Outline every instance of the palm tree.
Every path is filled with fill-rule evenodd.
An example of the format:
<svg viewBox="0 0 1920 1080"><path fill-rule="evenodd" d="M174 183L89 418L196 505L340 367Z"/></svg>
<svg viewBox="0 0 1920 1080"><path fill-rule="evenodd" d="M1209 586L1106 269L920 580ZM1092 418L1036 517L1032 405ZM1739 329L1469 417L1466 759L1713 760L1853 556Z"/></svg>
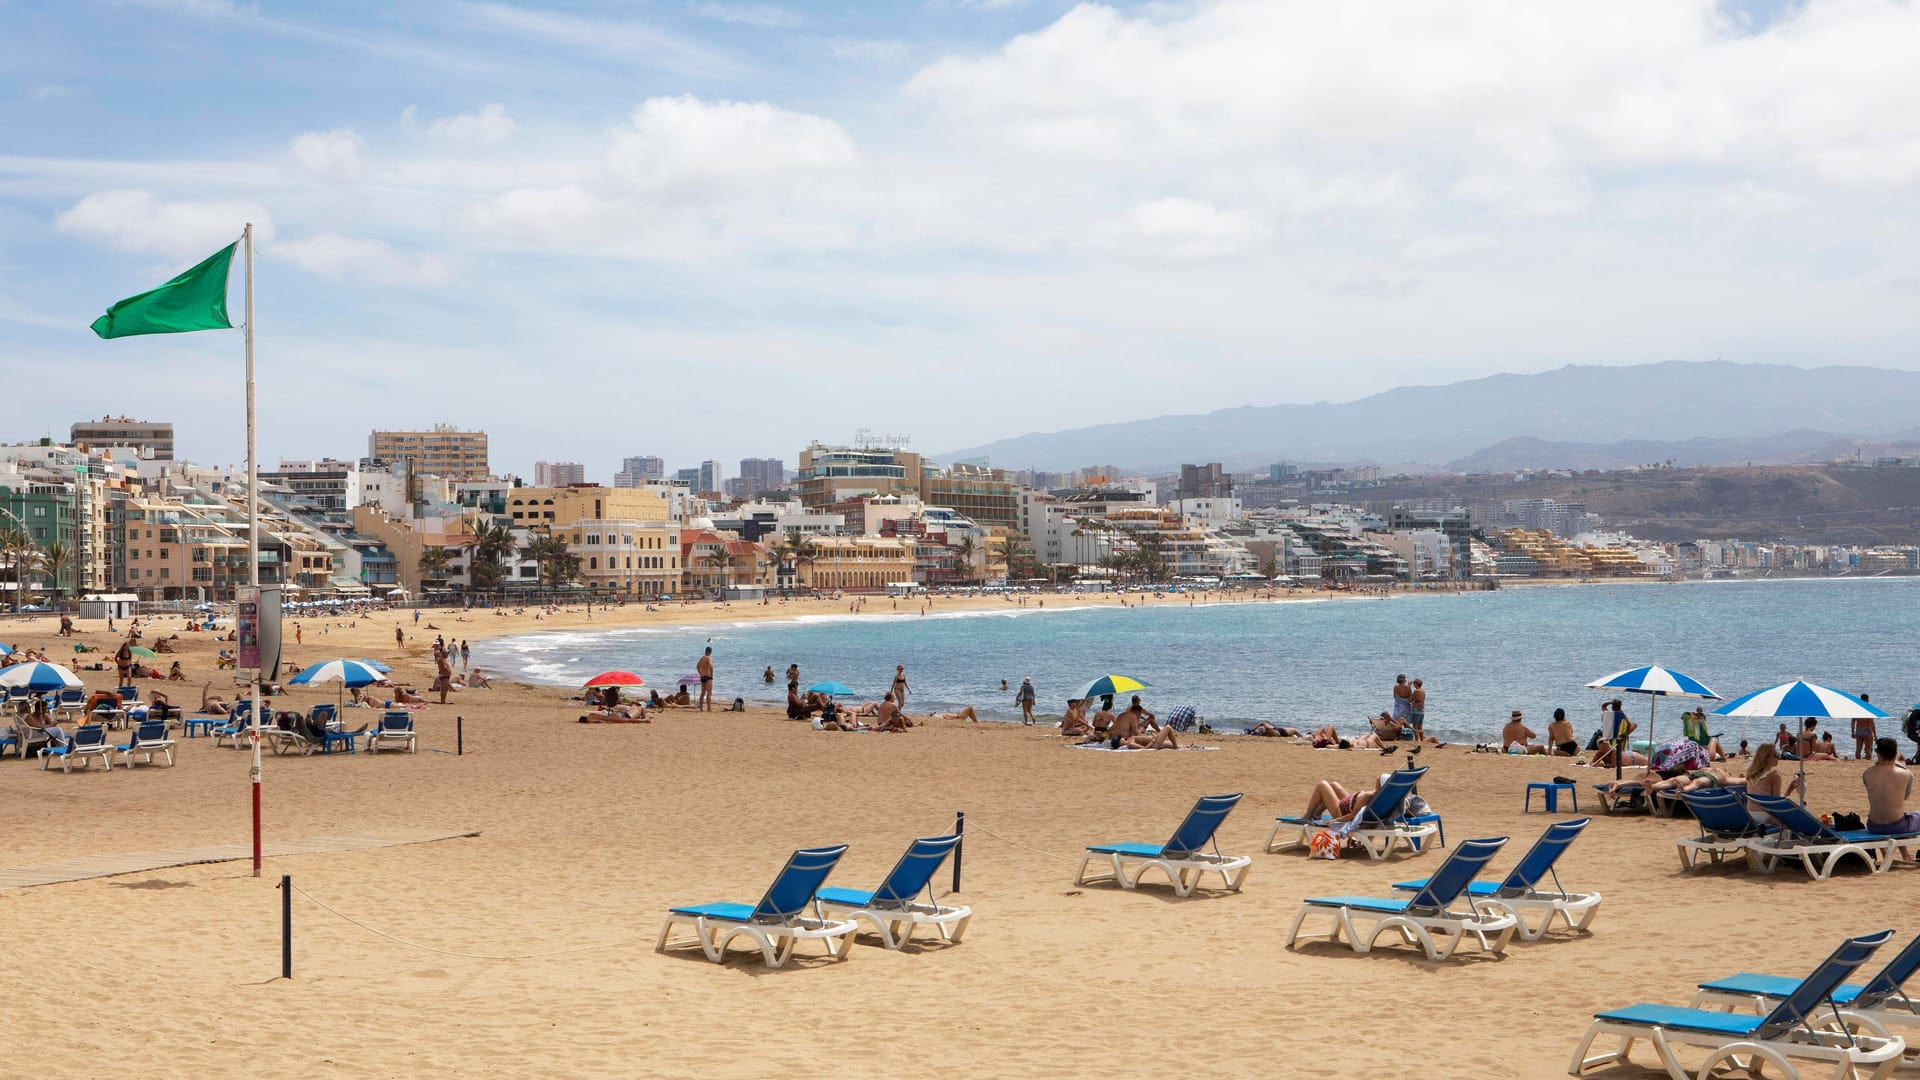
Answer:
<svg viewBox="0 0 1920 1080"><path fill-rule="evenodd" d="M532 538L523 548L527 555L535 560L542 586L569 583L578 574L578 557L573 554L565 537L548 532L543 535Z"/></svg>
<svg viewBox="0 0 1920 1080"><path fill-rule="evenodd" d="M424 549L418 560L418 568L423 584L434 580L444 584L447 568L453 558L446 547L435 546Z"/></svg>
<svg viewBox="0 0 1920 1080"><path fill-rule="evenodd" d="M797 531L786 532L779 550L781 557L793 569L792 577L797 584L799 568L804 565L809 566L817 559L818 549L812 538Z"/></svg>
<svg viewBox="0 0 1920 1080"><path fill-rule="evenodd" d="M976 544L972 534L964 534L958 542L952 545L962 569L962 584L973 579L973 558L976 552Z"/></svg>
<svg viewBox="0 0 1920 1080"><path fill-rule="evenodd" d="M0 531L0 551L6 558L14 585L14 611L18 611L24 599L29 561L37 551L28 535L21 529L9 528Z"/></svg>
<svg viewBox="0 0 1920 1080"><path fill-rule="evenodd" d="M73 551L64 541L54 540L40 553L40 559L43 570L51 580L53 598L56 602L60 599L63 587L61 580L67 570L73 563Z"/></svg>
<svg viewBox="0 0 1920 1080"><path fill-rule="evenodd" d="M510 529L476 518L470 525L470 536L461 546L470 556L469 576L475 589L498 589L503 578L501 560L516 548Z"/></svg>
<svg viewBox="0 0 1920 1080"><path fill-rule="evenodd" d="M723 544L716 552L701 557L700 562L709 568L722 570L723 587L734 585L732 572L738 560L728 547Z"/></svg>

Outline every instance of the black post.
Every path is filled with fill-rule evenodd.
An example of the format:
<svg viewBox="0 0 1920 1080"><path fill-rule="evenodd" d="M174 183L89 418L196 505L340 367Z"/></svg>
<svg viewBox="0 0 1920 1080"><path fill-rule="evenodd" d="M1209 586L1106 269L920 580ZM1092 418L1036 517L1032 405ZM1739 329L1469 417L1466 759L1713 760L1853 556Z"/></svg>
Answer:
<svg viewBox="0 0 1920 1080"><path fill-rule="evenodd" d="M456 756L463 756L463 716L456 715Z"/></svg>
<svg viewBox="0 0 1920 1080"><path fill-rule="evenodd" d="M290 875L283 875L280 887L282 894L282 977L291 981L292 975L292 961L291 880Z"/></svg>
<svg viewBox="0 0 1920 1080"><path fill-rule="evenodd" d="M956 819L955 833L963 838L956 843L953 852L953 870L951 891L959 892L961 888L962 866L962 861L964 842L964 830L965 816L964 811L958 811Z"/></svg>

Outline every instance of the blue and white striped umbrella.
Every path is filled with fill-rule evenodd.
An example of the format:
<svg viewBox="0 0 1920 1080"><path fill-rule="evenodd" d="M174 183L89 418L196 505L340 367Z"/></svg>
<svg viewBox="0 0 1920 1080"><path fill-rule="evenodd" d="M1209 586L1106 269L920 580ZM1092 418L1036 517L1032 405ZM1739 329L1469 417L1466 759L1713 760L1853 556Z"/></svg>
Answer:
<svg viewBox="0 0 1920 1080"><path fill-rule="evenodd" d="M0 670L0 687L23 687L28 691L41 693L70 688L83 688L84 684L75 674L62 665L40 662L35 662L11 666Z"/></svg>
<svg viewBox="0 0 1920 1080"><path fill-rule="evenodd" d="M1681 696L1718 700L1719 695L1690 676L1658 666L1644 666L1623 671L1586 684L1590 688L1666 696Z"/></svg>
<svg viewBox="0 0 1920 1080"><path fill-rule="evenodd" d="M11 647L0 641L0 657L11 655L15 650Z"/></svg>
<svg viewBox="0 0 1920 1080"><path fill-rule="evenodd" d="M1837 719L1870 718L1888 718L1889 714L1854 696L1826 687L1797 680L1739 697L1714 711L1713 715L1772 718L1807 717Z"/></svg>
<svg viewBox="0 0 1920 1080"><path fill-rule="evenodd" d="M377 660L367 659L362 658L358 662L378 672L384 673L388 673L392 670L390 666Z"/></svg>
<svg viewBox="0 0 1920 1080"><path fill-rule="evenodd" d="M383 675L365 663L355 660L331 660L307 667L289 680L289 685L306 685L334 681L342 682L346 687L364 687L383 680Z"/></svg>

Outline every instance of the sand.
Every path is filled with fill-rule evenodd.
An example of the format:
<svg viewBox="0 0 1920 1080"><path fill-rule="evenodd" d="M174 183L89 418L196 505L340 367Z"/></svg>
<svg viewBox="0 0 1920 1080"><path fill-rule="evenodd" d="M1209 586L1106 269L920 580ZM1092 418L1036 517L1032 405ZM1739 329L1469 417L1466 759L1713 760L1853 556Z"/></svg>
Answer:
<svg viewBox="0 0 1920 1080"><path fill-rule="evenodd" d="M1219 835L1225 851L1259 853L1276 814L1297 811L1317 777L1363 786L1385 763L1377 754L1312 750L1275 740L1201 739L1218 753L1079 752L1037 728L937 721L902 735L819 733L770 713L668 713L654 725L581 725L562 691L501 683L418 713L421 754L267 758L265 801L269 837L478 830L476 839L272 859L258 880L241 861L0 892L14 1019L6 1053L9 1075L303 1076L1076 1077L1194 1072L1283 1076L1390 1076L1540 1077L1560 1076L1592 1010L1642 1000L1684 1004L1694 981L1742 969L1803 974L1844 934L1891 926L1911 934L1911 863L1878 878L1848 869L1827 883L1729 869L1679 874L1673 843L1688 823L1648 818L1598 819L1561 863L1567 884L1607 895L1591 932L1435 963L1399 947L1364 956L1320 944L1287 951L1283 934L1302 896L1374 892L1439 865L1435 855L1376 862L1258 853L1243 892L1175 898L1167 887L1072 886L1080 849L1086 842L1163 839L1199 793L1246 792ZM959 896L976 914L965 942L890 953L863 939L846 964L802 962L772 973L744 950L725 966L652 948L670 903L755 899L795 846L851 843L834 884L873 888L913 836L944 832L961 809L971 823ZM76 856L244 841L248 828L247 753L182 739L177 766L68 775L0 760L4 867ZM1550 818L1520 813L1522 786L1568 765L1428 749L1426 795L1445 816L1447 838L1512 835L1510 865ZM297 659L372 654L424 686L431 664L419 648L396 656L390 616L318 640L312 619ZM1855 763L1810 765L1817 809L1862 809ZM458 638L585 623L584 614L539 621L435 613L431 620ZM296 883L294 980L279 980L279 874ZM211 642L182 635L192 694L212 675ZM756 667L720 673L721 697L762 689ZM0 629L10 643L55 644L46 623ZM369 926L430 949L400 943L322 909L308 895ZM330 689L295 693L297 706L334 699ZM455 716L464 716L465 756L453 756ZM87 624L83 641L109 643L103 627Z"/></svg>

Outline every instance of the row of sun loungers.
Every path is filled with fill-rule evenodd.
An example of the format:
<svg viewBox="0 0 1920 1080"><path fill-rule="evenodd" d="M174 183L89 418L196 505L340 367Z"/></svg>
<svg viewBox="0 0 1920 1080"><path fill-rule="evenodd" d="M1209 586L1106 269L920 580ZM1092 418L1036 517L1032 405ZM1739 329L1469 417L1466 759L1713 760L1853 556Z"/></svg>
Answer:
<svg viewBox="0 0 1920 1080"><path fill-rule="evenodd" d="M1714 789L1702 792L1688 792L1682 797L1700 825L1700 835L1676 841L1683 869L1693 869L1704 854L1712 865L1735 856L1743 856L1753 870L1774 873L1783 861L1797 860L1812 879L1824 880L1830 877L1839 861L1850 854L1860 857L1874 874L1890 870L1900 846L1920 843L1920 834L1886 835L1863 830L1834 830L1802 806L1788 798ZM1754 820L1744 804L1749 801L1762 808L1777 825L1761 825Z"/></svg>
<svg viewBox="0 0 1920 1080"><path fill-rule="evenodd" d="M96 761L110 771L116 753L125 766L131 767L137 759L153 765L157 756L173 766L176 743L165 720L144 720L137 723L125 743L110 743L107 724L95 723L78 725L63 745L40 745L36 754L45 770L57 763L65 773L77 767L88 768ZM261 731L276 753L310 753L327 748L324 743L336 739L346 742L351 751L355 740L364 739L364 749L375 754L384 749L417 752L417 735L411 713L401 710L384 713L378 725L362 732L330 732L319 741L298 730L274 726ZM213 731L216 746L224 739L236 747L251 730L250 724L237 716ZM0 750L10 747L21 753L26 748L20 744L23 736L17 728L0 728Z"/></svg>
<svg viewBox="0 0 1920 1080"><path fill-rule="evenodd" d="M105 770L111 770L115 753L120 755L124 766L131 767L138 758L152 765L156 756L162 757L169 767L173 764L173 740L164 721L143 721L134 729L126 743L115 744L108 741L107 726L97 723L78 726L64 744L43 746L36 752L44 771L57 762L64 772L71 772L76 765L84 769L97 760Z"/></svg>

